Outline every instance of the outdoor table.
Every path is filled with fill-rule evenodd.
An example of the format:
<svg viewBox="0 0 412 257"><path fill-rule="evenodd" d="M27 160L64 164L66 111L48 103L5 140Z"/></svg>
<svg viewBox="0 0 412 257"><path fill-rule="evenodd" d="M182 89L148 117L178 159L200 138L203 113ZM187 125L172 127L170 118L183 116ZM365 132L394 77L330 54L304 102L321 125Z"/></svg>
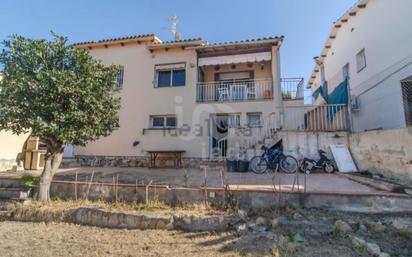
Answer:
<svg viewBox="0 0 412 257"><path fill-rule="evenodd" d="M174 167L177 168L182 168L182 153L186 152L184 151L186 150L149 150L145 152L148 152L150 157L149 168L156 168L156 158L157 158L159 154L169 154L173 155L174 159Z"/></svg>

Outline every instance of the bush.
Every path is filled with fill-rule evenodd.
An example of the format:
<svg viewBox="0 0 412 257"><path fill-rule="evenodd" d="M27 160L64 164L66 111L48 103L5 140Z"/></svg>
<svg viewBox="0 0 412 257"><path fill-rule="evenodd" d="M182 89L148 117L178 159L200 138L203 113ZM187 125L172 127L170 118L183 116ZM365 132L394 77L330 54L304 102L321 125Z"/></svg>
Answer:
<svg viewBox="0 0 412 257"><path fill-rule="evenodd" d="M39 186L39 182L37 178L34 177L29 175L24 175L26 176L21 177L19 181L23 186L30 188L35 188Z"/></svg>

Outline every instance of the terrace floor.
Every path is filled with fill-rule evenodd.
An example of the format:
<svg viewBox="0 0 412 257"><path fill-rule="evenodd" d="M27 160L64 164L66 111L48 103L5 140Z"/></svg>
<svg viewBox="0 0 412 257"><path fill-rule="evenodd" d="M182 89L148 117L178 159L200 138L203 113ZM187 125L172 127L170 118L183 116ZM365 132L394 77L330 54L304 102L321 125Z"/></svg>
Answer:
<svg viewBox="0 0 412 257"><path fill-rule="evenodd" d="M229 184L231 189L244 190L273 190L273 181L275 181L276 189L280 188L284 191L297 191L296 174L274 173L269 173L258 175L250 172L246 173L241 173L223 172L223 180L220 170L215 168L208 169L206 174L204 170L196 169L190 169L186 170L182 169L158 168L154 169L144 168L95 167L80 167L78 168L60 169L53 179L57 181L75 181L77 173L77 181L90 181L93 174L93 182L101 183L102 182L111 183L117 180L119 184L142 184L163 185L178 186L197 187L205 185L209 187L222 187L222 185ZM306 192L317 193L337 193L360 194L377 193L382 192L374 188L358 183L336 173L332 174L319 173L315 174L306 175ZM299 189L303 192L305 185L305 174L299 173ZM19 173L1 172L0 177L18 176ZM41 172L28 172L32 175L39 176Z"/></svg>

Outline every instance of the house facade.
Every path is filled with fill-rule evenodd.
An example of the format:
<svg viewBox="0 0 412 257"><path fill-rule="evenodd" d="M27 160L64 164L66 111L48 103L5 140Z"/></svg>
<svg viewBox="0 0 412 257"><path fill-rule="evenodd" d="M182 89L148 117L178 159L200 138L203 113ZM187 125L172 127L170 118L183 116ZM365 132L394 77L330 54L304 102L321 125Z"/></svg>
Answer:
<svg viewBox="0 0 412 257"><path fill-rule="evenodd" d="M412 1L406 0L387 1L383 0L360 0L338 20L334 24L320 56L315 59L316 63L307 87L313 91L315 104L332 104L341 101L350 103L349 114L352 132L380 129L402 128L412 125L412 34L410 14L412 7ZM348 86L348 91L344 88Z"/></svg>
<svg viewBox="0 0 412 257"><path fill-rule="evenodd" d="M12 169L18 165L17 159L22 157L18 155L22 153L23 144L29 136L29 134L16 135L9 131L0 131L0 171ZM3 76L0 71L0 82Z"/></svg>
<svg viewBox="0 0 412 257"><path fill-rule="evenodd" d="M98 156L115 159L119 157L138 158L146 155L146 151L155 150L183 150L185 158L202 159L213 159L227 156L230 146L234 139L242 137L249 144L264 139L265 132L279 125L281 117L282 91L280 72L279 52L283 37L275 37L244 41L209 44L201 39L164 42L154 35L141 35L131 37L81 43L75 45L88 50L92 56L106 64L120 65L122 69L118 77L118 89L116 93L121 97L120 128L109 136L90 143L85 147L76 147L74 151L76 156ZM247 130L253 140L246 135L230 136L232 129Z"/></svg>

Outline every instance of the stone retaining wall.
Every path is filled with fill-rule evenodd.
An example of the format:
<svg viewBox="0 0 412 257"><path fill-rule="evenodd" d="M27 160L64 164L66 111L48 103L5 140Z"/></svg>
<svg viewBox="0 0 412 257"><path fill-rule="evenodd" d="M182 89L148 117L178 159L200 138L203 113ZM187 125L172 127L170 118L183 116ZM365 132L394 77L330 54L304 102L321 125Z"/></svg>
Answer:
<svg viewBox="0 0 412 257"><path fill-rule="evenodd" d="M149 156L105 156L83 155L77 155L76 159L80 166L103 167L148 167L149 163ZM201 165L207 165L211 166L216 165L223 165L223 162L217 161L207 160L200 158L187 158L183 157L182 162L183 168L200 168ZM160 167L174 167L174 161L170 157L166 156L159 156L156 161L156 165Z"/></svg>
<svg viewBox="0 0 412 257"><path fill-rule="evenodd" d="M173 229L189 232L224 231L232 227L232 224L239 219L227 216L208 216L204 217L186 216L181 217L177 216L151 216L125 213L121 212L113 212L91 208L84 208L61 210L63 209L43 209L31 206L18 206L11 214L11 219L16 221L45 222L63 222L100 227L122 229L139 229L143 230L148 229L168 230Z"/></svg>
<svg viewBox="0 0 412 257"><path fill-rule="evenodd" d="M304 193L298 193L284 192L280 194L276 192L265 191L225 190L222 188L194 188L172 187L156 185L148 187L137 185L133 185L121 184L116 187L110 184L92 183L89 189L87 183L77 183L77 198L85 198L86 192L89 191L87 198L91 200L97 200L114 201L116 195L118 200L126 202L145 202L147 192L148 200L157 200L171 206L189 205L208 202L211 206L219 207L228 205L241 208L270 208L285 205L289 205L298 208L321 208L333 210L367 213L396 212L412 212L412 197L405 195L386 193L352 194ZM76 199L76 190L73 182L54 181L51 187L51 196L63 199Z"/></svg>

